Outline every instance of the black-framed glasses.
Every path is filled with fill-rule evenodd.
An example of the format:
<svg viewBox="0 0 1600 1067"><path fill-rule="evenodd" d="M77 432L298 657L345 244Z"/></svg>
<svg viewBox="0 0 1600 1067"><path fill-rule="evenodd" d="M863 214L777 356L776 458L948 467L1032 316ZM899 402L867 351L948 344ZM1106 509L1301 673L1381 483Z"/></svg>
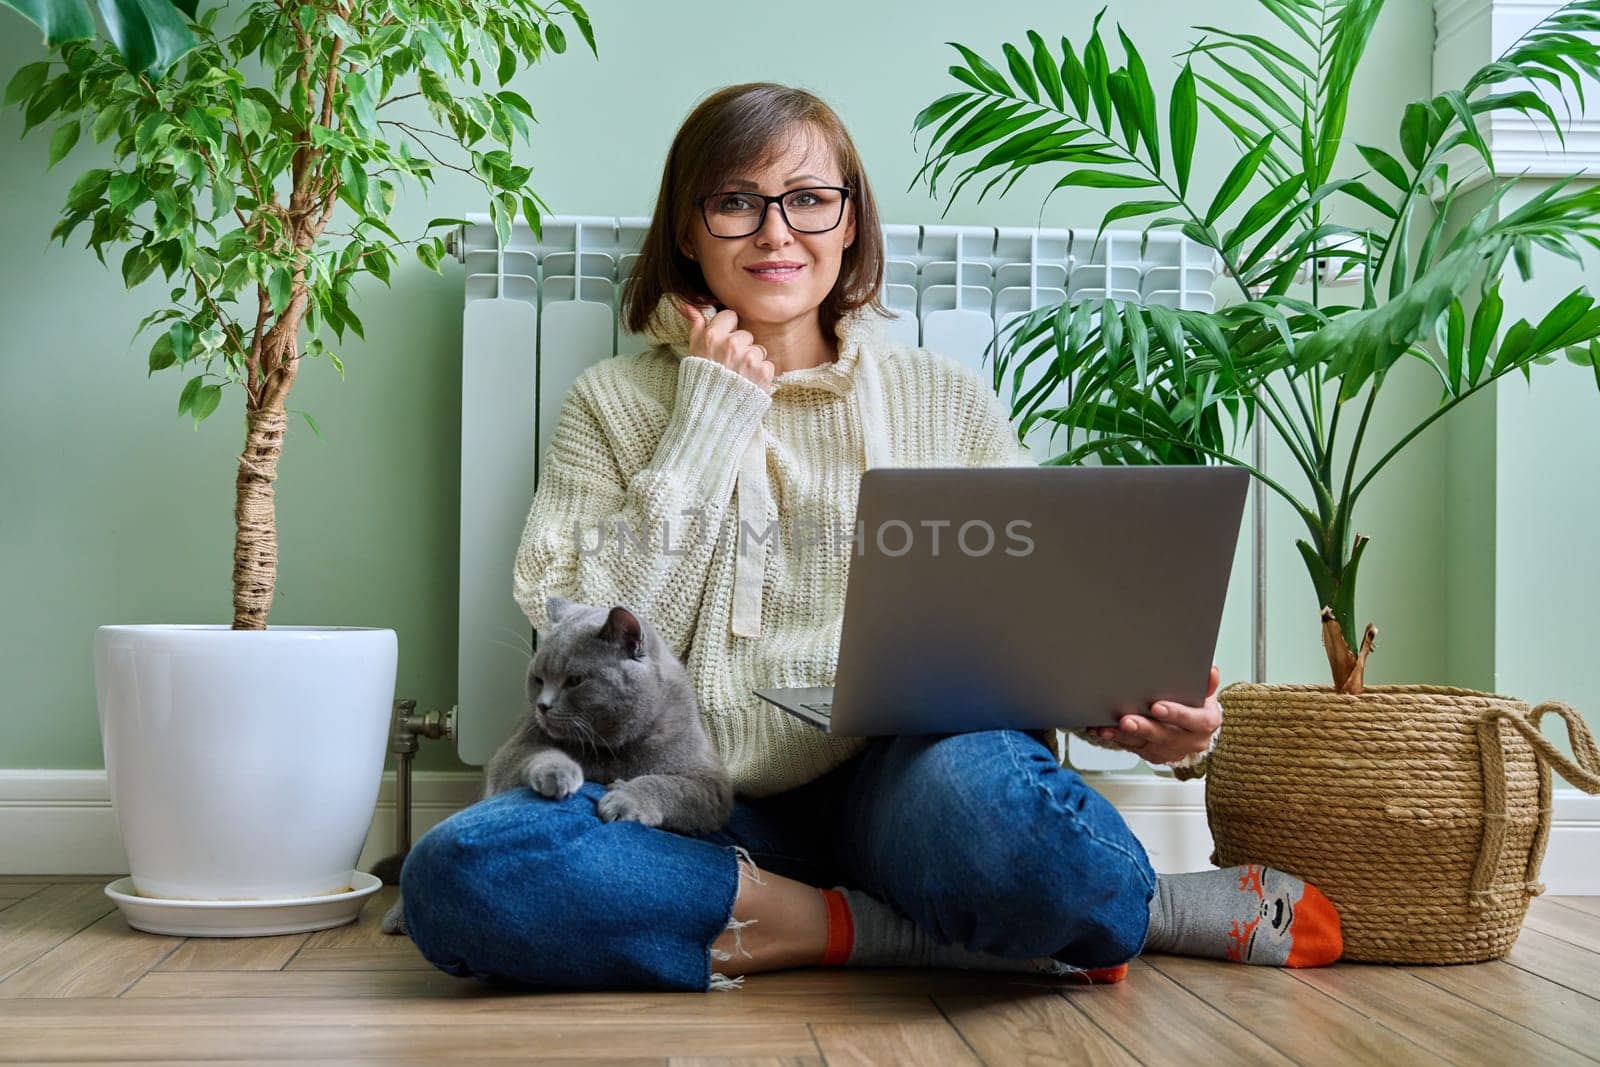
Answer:
<svg viewBox="0 0 1600 1067"><path fill-rule="evenodd" d="M768 207L776 203L785 222L795 232L812 234L830 231L840 224L850 189L845 186L820 186L797 189L775 196L746 191L725 191L695 199L709 232L718 238L738 238L757 233L764 223Z"/></svg>

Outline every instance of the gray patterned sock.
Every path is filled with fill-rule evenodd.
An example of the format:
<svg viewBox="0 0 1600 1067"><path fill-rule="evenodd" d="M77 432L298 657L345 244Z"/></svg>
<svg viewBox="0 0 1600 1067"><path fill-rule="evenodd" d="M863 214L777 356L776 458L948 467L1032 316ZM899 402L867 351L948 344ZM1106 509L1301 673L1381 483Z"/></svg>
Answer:
<svg viewBox="0 0 1600 1067"><path fill-rule="evenodd" d="M1150 924L1144 951L1233 960L1237 962L1293 967L1322 966L1336 961L1343 950L1337 910L1316 887L1274 868L1251 864L1218 870L1157 876L1157 891L1150 901Z"/></svg>

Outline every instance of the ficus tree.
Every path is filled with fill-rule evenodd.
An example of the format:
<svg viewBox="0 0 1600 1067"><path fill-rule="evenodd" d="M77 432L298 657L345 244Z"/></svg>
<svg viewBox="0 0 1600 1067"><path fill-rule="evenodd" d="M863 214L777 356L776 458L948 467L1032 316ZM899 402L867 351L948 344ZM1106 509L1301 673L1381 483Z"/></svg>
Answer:
<svg viewBox="0 0 1600 1067"><path fill-rule="evenodd" d="M1500 176L1477 122L1500 111L1527 115L1564 140L1566 125L1543 88L1583 96L1583 81L1600 75L1600 0L1577 0L1552 13L1458 87L1406 105L1397 120L1399 156L1377 145L1355 144L1363 168L1338 177L1349 95L1384 0L1257 0L1281 32L1274 36L1199 25L1163 107L1135 43L1118 27L1116 67L1096 16L1081 49L1063 36L1057 49L1031 30L1026 45L1003 44L1005 70L954 42L964 62L948 69L963 88L935 100L914 119L914 131L938 124L915 183L926 176L931 194L952 162L967 160L948 193L951 203L970 180L988 177L979 197L1037 167L1066 167L1049 194L1071 187L1128 190L1099 224L1145 218L1145 229L1174 228L1218 254L1229 295L1216 311L1204 312L1114 300L1070 300L1020 316L995 340L994 388L1007 392L1023 434L1039 423L1064 432L1066 448L1047 462L1239 464L1291 506L1309 534L1296 543L1319 597L1323 638L1336 690L1359 693L1377 629L1369 624L1356 642L1356 577L1369 539L1355 531L1355 509L1364 492L1401 451L1442 416L1503 378L1565 355L1600 374L1600 308L1585 287L1551 296L1546 314L1507 323L1500 289L1508 257L1526 281L1535 247L1575 260L1600 245L1600 184L1554 181L1510 211L1502 203L1517 180ZM1391 369L1413 359L1427 365L1440 382L1439 402L1375 460L1364 447L1374 406ZM1239 456L1239 437L1260 419L1282 440L1300 477L1286 485ZM1201 137L1237 160L1214 188L1190 180ZM1483 204L1469 212L1462 191L1486 172Z"/></svg>
<svg viewBox="0 0 1600 1067"><path fill-rule="evenodd" d="M575 0L544 7L522 0L256 0L206 8L189 24L198 41L163 78L131 67L114 46L98 39L67 41L52 58L23 66L10 80L3 102L23 108L27 130L52 122L49 167L67 157L85 134L110 145L113 166L87 168L72 183L53 236L65 243L80 226L102 264L107 250L124 245L119 272L130 289L159 272L174 286L134 333L158 329L148 352L148 374L172 370L184 379L176 407L196 424L218 410L227 391L242 401L245 433L236 473L233 629L265 629L278 572L273 485L285 433L288 399L303 358L326 358L343 377L337 346L364 329L349 304L353 284L366 274L388 283L400 249L409 246L436 273L446 248L437 233L404 240L388 223L398 180L410 176L426 191L440 167L462 172L484 185L493 222L503 243L519 210L537 234L542 200L527 186L531 168L515 163L509 149L529 136L535 112L524 97L505 86L522 67L567 49L561 21L568 18L597 56L590 20ZM401 119L390 106L417 97L440 129ZM424 230L463 221L440 217Z"/></svg>

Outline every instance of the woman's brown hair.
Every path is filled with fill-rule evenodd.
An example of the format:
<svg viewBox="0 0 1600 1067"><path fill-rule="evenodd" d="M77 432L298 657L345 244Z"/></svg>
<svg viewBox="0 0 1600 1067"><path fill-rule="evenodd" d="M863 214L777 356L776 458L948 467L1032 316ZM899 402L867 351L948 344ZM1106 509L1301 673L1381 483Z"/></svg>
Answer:
<svg viewBox="0 0 1600 1067"><path fill-rule="evenodd" d="M695 304L714 300L698 263L681 252L692 225L701 224L695 199L716 192L729 178L771 165L793 146L793 139L813 128L831 151L854 205L856 237L842 255L839 277L818 311L824 337L834 337L836 324L846 313L868 305L886 317L893 317L880 301L885 255L877 207L857 150L838 116L826 103L808 91L766 81L722 87L698 104L681 125L669 151L652 220L632 272L622 287L622 323L630 333L644 334L663 295L682 295Z"/></svg>

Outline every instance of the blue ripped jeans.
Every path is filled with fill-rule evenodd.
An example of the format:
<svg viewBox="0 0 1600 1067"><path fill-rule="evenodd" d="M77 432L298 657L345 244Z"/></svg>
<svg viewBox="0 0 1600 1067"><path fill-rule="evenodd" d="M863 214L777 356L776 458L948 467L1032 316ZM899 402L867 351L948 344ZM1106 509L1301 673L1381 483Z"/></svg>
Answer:
<svg viewBox="0 0 1600 1067"><path fill-rule="evenodd" d="M1144 850L1114 807L1026 732L999 731L873 738L862 752L813 782L764 799L739 797L727 827L715 833L690 837L630 822L601 822L595 806L605 787L589 781L564 802L549 801L526 787L498 794L448 817L419 839L404 864L401 881L404 914L411 936L427 960L450 974L541 989L707 990L715 967L708 950L729 924L741 874L734 846L745 848L759 868L821 887L861 888L889 903L939 940L1014 959L1047 956L1081 969L1118 965L1137 955L1144 942L1155 877Z"/></svg>

